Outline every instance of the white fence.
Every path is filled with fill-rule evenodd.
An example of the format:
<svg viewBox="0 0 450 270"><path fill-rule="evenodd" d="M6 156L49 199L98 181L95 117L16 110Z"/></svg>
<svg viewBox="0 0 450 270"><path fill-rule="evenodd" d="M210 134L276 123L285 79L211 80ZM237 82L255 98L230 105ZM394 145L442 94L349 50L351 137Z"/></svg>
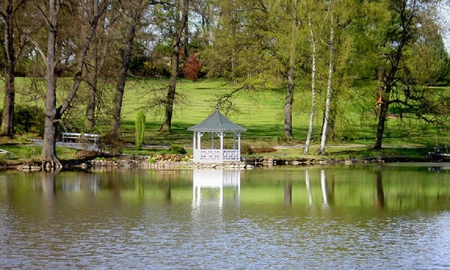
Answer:
<svg viewBox="0 0 450 270"><path fill-rule="evenodd" d="M195 151L194 156L196 158L195 161L202 162L213 162L234 161L232 162L240 161L240 150L228 149L201 149L199 150L193 150Z"/></svg>

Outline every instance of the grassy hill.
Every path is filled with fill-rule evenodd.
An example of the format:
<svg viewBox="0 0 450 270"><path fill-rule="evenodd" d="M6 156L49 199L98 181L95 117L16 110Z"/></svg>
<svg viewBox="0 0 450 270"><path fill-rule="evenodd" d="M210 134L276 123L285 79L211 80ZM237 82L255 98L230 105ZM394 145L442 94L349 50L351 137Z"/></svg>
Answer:
<svg viewBox="0 0 450 270"><path fill-rule="evenodd" d="M146 144L165 144L169 145L173 143L190 144L192 134L187 131L188 127L197 124L213 112L219 96L226 94L235 89L234 86L219 80L207 80L194 83L189 81L181 80L177 87L178 98L183 103L176 106L173 118L173 134L161 136L157 131L162 121L162 112L149 105L150 85L141 83L129 84L125 94L122 129L126 137L131 139L134 131L134 119L139 109L145 107L147 118L147 129ZM296 93L293 116L294 135L297 141L286 143L283 139L283 127L284 89L273 89L269 90L251 91L241 90L232 100L234 109L228 112L222 108L222 113L226 114L232 121L246 128L247 132L243 134L243 142L256 146L267 145L293 145L303 143L306 138L306 134L308 127L310 100L310 93L306 90L298 89ZM371 146L374 141L375 131L377 120L373 110L374 99L372 93L376 87L369 84L360 86L351 90L339 99L338 108L339 114L336 120L336 129L337 137L329 144L354 144ZM422 146L434 146L438 143L443 146L447 144L448 139L445 133L439 133L434 126L420 121L413 115L405 113L398 115L394 109L389 117L384 140L385 145ZM315 143L319 143L323 113L320 109L324 101L319 94L313 137ZM358 92L358 97L351 95Z"/></svg>
<svg viewBox="0 0 450 270"><path fill-rule="evenodd" d="M126 141L134 142L134 121L139 110L144 110L147 118L145 145L165 145L180 144L191 148L192 134L187 128L200 122L214 112L218 98L238 88L222 80L203 80L195 83L185 80L180 80L177 86L177 103L175 107L172 124L173 134L159 134L158 130L162 122L163 112L161 106L156 106L154 100L164 97L168 80L128 80L126 88L122 113L122 132ZM233 103L230 111L222 106L221 111L234 122L246 128L248 132L242 133L242 143L255 148L270 148L278 146L279 150L271 155L302 155L301 146L305 142L309 119L310 95L308 88L299 86L296 90L293 118L293 123L295 140L287 142L283 138L283 125L284 89L258 90L241 90L229 100ZM373 145L377 120L373 111L375 84L366 83L347 90L339 96L338 113L336 120L336 137L327 144L334 147L328 147L328 154L343 157L377 155L381 152L369 150ZM383 154L405 154L409 155L422 154L438 145L444 148L450 143L450 138L446 133L440 132L434 126L420 121L415 117L406 113L400 115L393 110L389 118L385 134ZM319 92L313 138L313 146L310 153L313 153L319 144L323 111L319 110L325 101ZM28 79L19 78L17 84L19 88L17 99L18 104L30 102L30 92L39 95L39 90L30 90L32 85ZM104 133L110 126L107 120L99 129L98 133ZM82 103L74 109L79 111L81 118L84 111ZM42 106L43 100L38 98L35 103ZM0 90L1 100L4 92Z"/></svg>
<svg viewBox="0 0 450 270"><path fill-rule="evenodd" d="M147 117L147 129L146 144L190 144L192 140L192 132L186 131L188 127L199 123L214 112L219 97L233 91L235 87L219 80L215 81L208 80L195 83L181 79L177 87L178 97L178 103L175 108L172 123L173 135L162 135L157 132L162 122L163 111L152 106L150 100L152 96L151 89L147 89L144 84L138 84L134 87L127 88L124 99L122 132L126 138L131 138L134 131L134 121L139 108L145 109ZM284 92L279 90L261 91L251 91L241 90L232 100L232 110L221 107L221 112L234 122L246 128L247 132L243 136L243 140L252 143L259 143L276 144L278 140L283 134L283 116ZM295 133L299 133L303 127L299 123L306 121L306 115L295 117Z"/></svg>

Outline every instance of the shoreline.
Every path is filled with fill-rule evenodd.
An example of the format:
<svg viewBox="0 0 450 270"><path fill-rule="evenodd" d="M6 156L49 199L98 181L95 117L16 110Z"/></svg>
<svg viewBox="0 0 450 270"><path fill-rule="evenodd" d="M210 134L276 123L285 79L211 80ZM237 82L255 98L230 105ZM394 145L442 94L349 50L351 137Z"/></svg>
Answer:
<svg viewBox="0 0 450 270"><path fill-rule="evenodd" d="M60 170L84 170L100 168L146 169L231 169L250 170L256 167L296 166L338 165L345 165L375 163L389 163L402 162L407 163L430 162L441 162L450 161L448 157L439 155L431 152L427 157L422 158L403 156L382 156L339 160L328 158L321 159L313 158L297 158L269 157L243 157L241 162L204 163L196 162L185 157L171 155L167 157L161 157L157 161L153 157L145 156L121 155L104 157L93 157L75 160L61 160L63 166ZM4 170L17 170L25 172L32 172L43 171L41 164L34 162L19 164L2 164L0 168Z"/></svg>

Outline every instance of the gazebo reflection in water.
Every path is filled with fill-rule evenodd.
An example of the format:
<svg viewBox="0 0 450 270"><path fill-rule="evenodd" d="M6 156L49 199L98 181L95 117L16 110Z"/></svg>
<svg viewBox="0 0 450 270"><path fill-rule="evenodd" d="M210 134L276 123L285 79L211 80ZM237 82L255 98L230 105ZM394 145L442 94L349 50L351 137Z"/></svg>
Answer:
<svg viewBox="0 0 450 270"><path fill-rule="evenodd" d="M238 202L240 201L240 170L226 170L206 169L204 170L194 170L193 175L193 206L196 207L200 206L202 201L202 195L204 196L204 200L209 202L213 201L215 204L217 200L217 202L220 207L222 207L224 202L224 189L229 188L233 188L233 201ZM207 190L207 194L202 193L202 189ZM217 192L219 193L217 199ZM205 198L205 195L209 197Z"/></svg>

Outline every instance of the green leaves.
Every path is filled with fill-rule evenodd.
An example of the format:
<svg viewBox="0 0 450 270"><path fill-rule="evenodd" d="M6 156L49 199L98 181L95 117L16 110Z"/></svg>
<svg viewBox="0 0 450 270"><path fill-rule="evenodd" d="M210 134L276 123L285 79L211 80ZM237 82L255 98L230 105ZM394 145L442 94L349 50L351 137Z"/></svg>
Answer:
<svg viewBox="0 0 450 270"><path fill-rule="evenodd" d="M141 111L137 114L135 123L136 133L136 141L135 146L137 150L140 150L142 146L144 139L145 131L146 117L144 112L142 111Z"/></svg>

